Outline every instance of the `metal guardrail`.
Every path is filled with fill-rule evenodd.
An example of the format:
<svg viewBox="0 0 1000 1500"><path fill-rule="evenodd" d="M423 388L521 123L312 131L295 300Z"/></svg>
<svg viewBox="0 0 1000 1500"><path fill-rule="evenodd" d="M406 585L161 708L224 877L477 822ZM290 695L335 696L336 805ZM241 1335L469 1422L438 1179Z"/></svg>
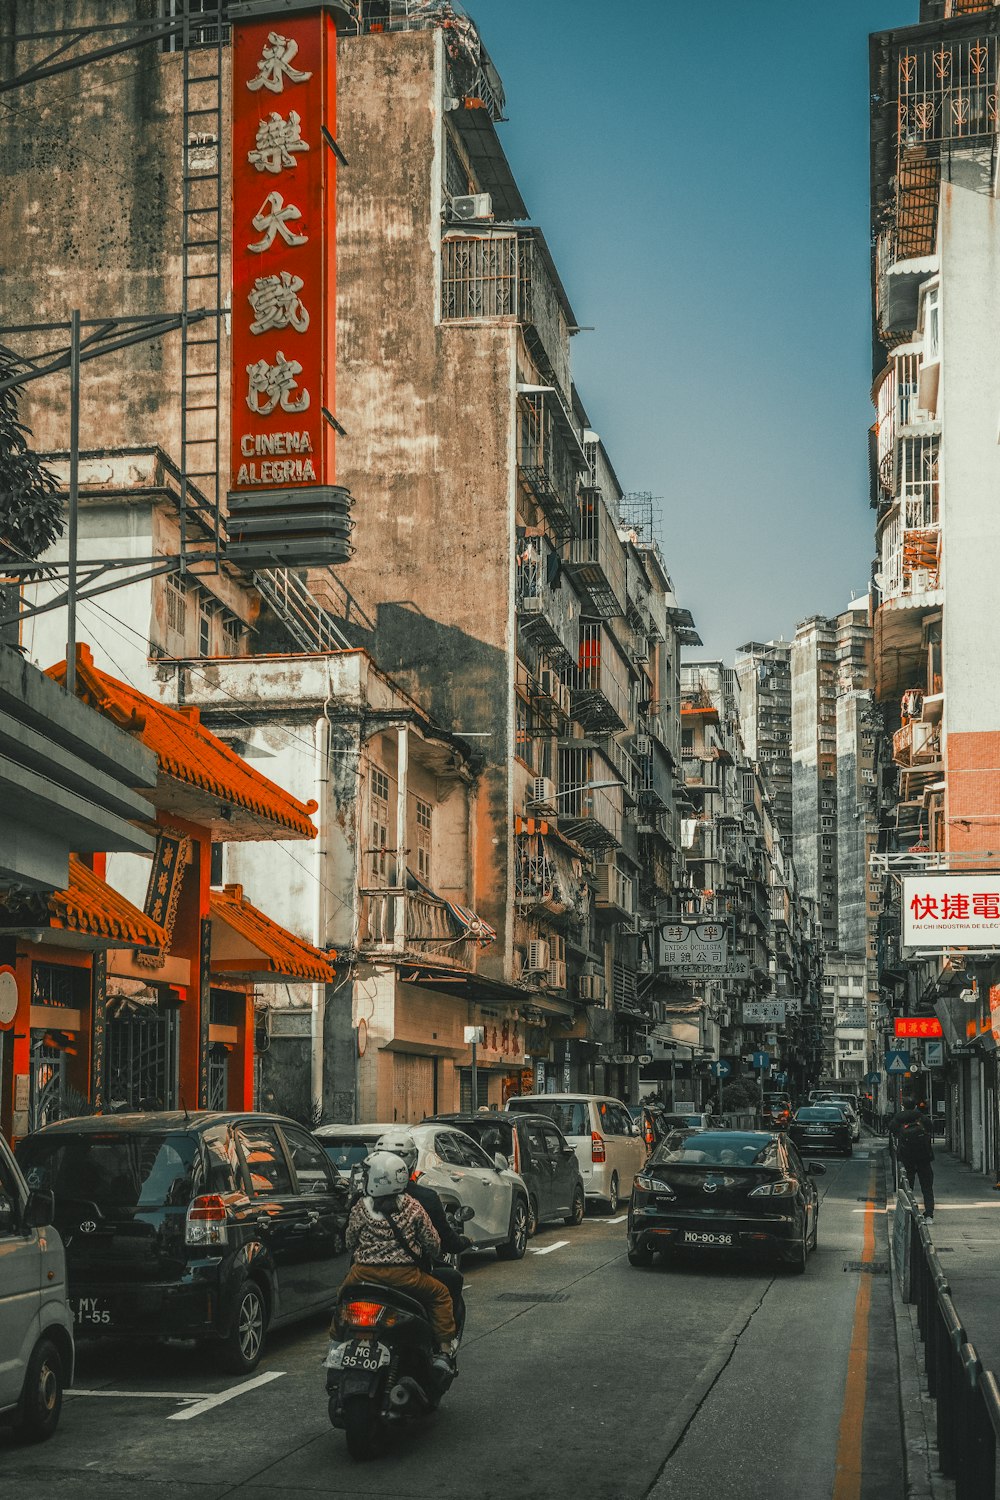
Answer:
<svg viewBox="0 0 1000 1500"><path fill-rule="evenodd" d="M994 1372L985 1368L967 1335L951 1296L950 1288L926 1224L912 1194L905 1172L899 1167L892 1249L904 1299L917 1308L918 1327L924 1345L927 1388L936 1405L936 1432L941 1473L955 1481L957 1500L997 1500L997 1454L1000 1443L1000 1385Z"/></svg>

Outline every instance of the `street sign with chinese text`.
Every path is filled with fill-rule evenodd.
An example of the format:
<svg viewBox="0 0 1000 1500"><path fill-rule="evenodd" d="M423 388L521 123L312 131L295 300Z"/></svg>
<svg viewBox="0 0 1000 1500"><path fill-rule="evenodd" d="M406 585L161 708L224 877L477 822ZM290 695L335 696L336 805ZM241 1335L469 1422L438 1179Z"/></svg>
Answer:
<svg viewBox="0 0 1000 1500"><path fill-rule="evenodd" d="M903 920L902 941L905 946L926 949L959 947L1000 948L1000 871L973 875L937 875L907 876L903 878Z"/></svg>
<svg viewBox="0 0 1000 1500"><path fill-rule="evenodd" d="M232 34L232 263L230 536L238 549L276 531L284 548L294 547L300 536L328 532L350 556L350 500L335 484L335 429L324 413L335 414L336 316L335 267L336 81L337 32L334 9L320 1L316 9L234 22Z"/></svg>
<svg viewBox="0 0 1000 1500"><path fill-rule="evenodd" d="M785 999L767 999L756 1001L744 1001L742 1008L742 1019L744 1025L784 1025L785 1019Z"/></svg>
<svg viewBox="0 0 1000 1500"><path fill-rule="evenodd" d="M925 1067L929 1069L943 1067L944 1063L944 1040L929 1040L924 1043L924 1059Z"/></svg>
<svg viewBox="0 0 1000 1500"><path fill-rule="evenodd" d="M937 1038L943 1035L942 1023L936 1017L896 1017L894 1025L895 1036L909 1038Z"/></svg>
<svg viewBox="0 0 1000 1500"><path fill-rule="evenodd" d="M749 959L744 955L729 953L727 924L708 921L696 923L673 922L662 925L659 933L660 941L659 964L661 969L674 977L749 977Z"/></svg>

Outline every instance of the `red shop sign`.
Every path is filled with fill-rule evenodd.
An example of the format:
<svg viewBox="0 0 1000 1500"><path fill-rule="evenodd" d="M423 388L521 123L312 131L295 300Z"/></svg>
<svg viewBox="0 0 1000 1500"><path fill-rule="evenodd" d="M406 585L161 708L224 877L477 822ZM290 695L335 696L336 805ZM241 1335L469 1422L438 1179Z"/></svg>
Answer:
<svg viewBox="0 0 1000 1500"><path fill-rule="evenodd" d="M328 9L284 12L276 5L270 18L235 22L232 34L232 180L231 491L245 494L335 484L334 431L322 411L335 412L335 211L336 161L323 130L336 139L336 23Z"/></svg>
<svg viewBox="0 0 1000 1500"><path fill-rule="evenodd" d="M895 1036L909 1038L940 1038L943 1034L942 1023L935 1017L896 1017L895 1022Z"/></svg>

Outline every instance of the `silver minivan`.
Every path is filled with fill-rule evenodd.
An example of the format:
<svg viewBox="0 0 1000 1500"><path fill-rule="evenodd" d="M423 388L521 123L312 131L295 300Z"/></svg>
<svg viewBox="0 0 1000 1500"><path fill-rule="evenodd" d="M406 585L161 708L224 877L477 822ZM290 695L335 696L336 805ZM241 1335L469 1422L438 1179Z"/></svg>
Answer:
<svg viewBox="0 0 1000 1500"><path fill-rule="evenodd" d="M543 1114L553 1120L576 1151L587 1201L599 1204L615 1214L621 1201L629 1200L634 1175L642 1170L647 1154L646 1146L634 1121L623 1102L605 1095L547 1093L539 1095L510 1097L506 1106L507 1111Z"/></svg>
<svg viewBox="0 0 1000 1500"><path fill-rule="evenodd" d="M53 1435L59 1420L64 1389L72 1383L74 1366L73 1318L67 1304L66 1265L63 1244L53 1225L53 1194L29 1189L4 1139L0 1136L0 1422L14 1425L25 1439L37 1441Z"/></svg>

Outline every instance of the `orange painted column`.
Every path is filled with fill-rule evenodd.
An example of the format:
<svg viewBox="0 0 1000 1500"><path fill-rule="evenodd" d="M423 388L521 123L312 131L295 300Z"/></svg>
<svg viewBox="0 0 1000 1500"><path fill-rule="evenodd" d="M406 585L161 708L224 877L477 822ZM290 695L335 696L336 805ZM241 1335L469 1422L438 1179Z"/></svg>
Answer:
<svg viewBox="0 0 1000 1500"><path fill-rule="evenodd" d="M191 862L185 869L172 936L171 954L189 960L190 979L180 1017L178 1104L189 1109L199 1108L207 1093L207 1062L210 997L207 967L210 879L210 833L205 829L164 814L159 820L162 825L188 834L191 839Z"/></svg>

